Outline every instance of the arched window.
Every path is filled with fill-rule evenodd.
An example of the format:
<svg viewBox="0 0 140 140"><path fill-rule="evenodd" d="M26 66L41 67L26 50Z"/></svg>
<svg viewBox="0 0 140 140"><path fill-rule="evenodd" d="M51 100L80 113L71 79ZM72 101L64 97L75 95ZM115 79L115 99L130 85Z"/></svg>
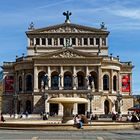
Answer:
<svg viewBox="0 0 140 140"><path fill-rule="evenodd" d="M116 91L117 89L117 77L115 75L113 78L113 90Z"/></svg>
<svg viewBox="0 0 140 140"><path fill-rule="evenodd" d="M109 112L109 101L107 100L105 100L104 105L104 110L105 114L108 114Z"/></svg>
<svg viewBox="0 0 140 140"><path fill-rule="evenodd" d="M77 73L78 83L78 89L80 89L84 88L84 73L83 72L79 72Z"/></svg>
<svg viewBox="0 0 140 140"><path fill-rule="evenodd" d="M55 73L52 73L51 80L51 88L54 89L58 89L59 87L59 76L57 72L53 72Z"/></svg>
<svg viewBox="0 0 140 140"><path fill-rule="evenodd" d="M26 78L26 91L32 91L32 76L31 75L27 75Z"/></svg>
<svg viewBox="0 0 140 140"><path fill-rule="evenodd" d="M22 91L22 78L23 77L19 76L19 92Z"/></svg>
<svg viewBox="0 0 140 140"><path fill-rule="evenodd" d="M70 72L66 72L64 75L64 89L72 89L72 76Z"/></svg>
<svg viewBox="0 0 140 140"><path fill-rule="evenodd" d="M103 78L103 90L109 90L109 76L108 75L104 75Z"/></svg>

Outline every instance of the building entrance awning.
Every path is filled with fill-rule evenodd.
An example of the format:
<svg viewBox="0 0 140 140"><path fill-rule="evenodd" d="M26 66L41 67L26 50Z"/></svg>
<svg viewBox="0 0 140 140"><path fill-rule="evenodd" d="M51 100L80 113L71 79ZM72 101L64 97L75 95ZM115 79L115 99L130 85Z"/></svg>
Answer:
<svg viewBox="0 0 140 140"><path fill-rule="evenodd" d="M47 101L50 103L87 103L88 101L88 100L84 98L74 97L76 98L72 97L60 97L58 98L52 98Z"/></svg>

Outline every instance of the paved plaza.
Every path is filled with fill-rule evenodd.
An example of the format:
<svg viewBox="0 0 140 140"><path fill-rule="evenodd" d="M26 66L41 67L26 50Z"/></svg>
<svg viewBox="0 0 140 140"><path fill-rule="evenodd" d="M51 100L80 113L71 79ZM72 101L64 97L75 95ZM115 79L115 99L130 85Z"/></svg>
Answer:
<svg viewBox="0 0 140 140"><path fill-rule="evenodd" d="M97 140L139 140L140 138L140 131L138 130L120 130L114 131L116 130L110 131L87 131L83 130L79 131L34 131L12 130L0 130L0 140L54 140L59 139L63 140L67 139L72 140L80 140L85 139L90 140L88 139Z"/></svg>

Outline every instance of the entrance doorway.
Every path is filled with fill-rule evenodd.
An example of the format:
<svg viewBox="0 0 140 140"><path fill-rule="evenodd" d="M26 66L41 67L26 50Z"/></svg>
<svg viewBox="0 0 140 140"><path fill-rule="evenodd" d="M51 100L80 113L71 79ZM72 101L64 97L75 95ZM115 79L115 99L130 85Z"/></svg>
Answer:
<svg viewBox="0 0 140 140"><path fill-rule="evenodd" d="M85 116L85 104L78 104L78 114L84 114Z"/></svg>
<svg viewBox="0 0 140 140"><path fill-rule="evenodd" d="M104 110L105 114L109 114L109 101L107 100L105 100L104 105Z"/></svg>
<svg viewBox="0 0 140 140"><path fill-rule="evenodd" d="M18 101L17 104L17 113L19 114L21 110L20 106L21 108L21 101Z"/></svg>
<svg viewBox="0 0 140 140"><path fill-rule="evenodd" d="M50 115L53 116L56 114L58 115L58 108L59 108L58 104L50 103Z"/></svg>
<svg viewBox="0 0 140 140"><path fill-rule="evenodd" d="M27 100L26 103L26 110L30 115L31 113L31 101Z"/></svg>

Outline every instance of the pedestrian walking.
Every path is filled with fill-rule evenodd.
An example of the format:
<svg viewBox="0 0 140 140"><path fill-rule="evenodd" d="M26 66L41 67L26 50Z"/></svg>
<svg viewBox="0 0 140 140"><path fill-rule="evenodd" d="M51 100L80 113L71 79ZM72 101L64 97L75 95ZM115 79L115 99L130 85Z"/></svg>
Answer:
<svg viewBox="0 0 140 140"><path fill-rule="evenodd" d="M5 120L3 114L1 112L1 121L4 122L5 122Z"/></svg>

